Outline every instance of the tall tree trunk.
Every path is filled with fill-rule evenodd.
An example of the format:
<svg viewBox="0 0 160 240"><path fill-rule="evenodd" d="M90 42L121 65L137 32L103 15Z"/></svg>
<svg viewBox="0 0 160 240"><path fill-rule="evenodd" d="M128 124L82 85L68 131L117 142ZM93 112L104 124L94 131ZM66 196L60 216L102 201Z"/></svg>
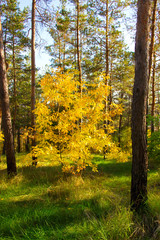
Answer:
<svg viewBox="0 0 160 240"><path fill-rule="evenodd" d="M118 146L121 147L121 134L122 120L122 114L120 114L119 119L119 123L118 136Z"/></svg>
<svg viewBox="0 0 160 240"><path fill-rule="evenodd" d="M81 98L82 98L82 72L81 63L80 48L80 35L79 37L80 30L79 23L80 7L79 0L77 0L76 4L77 3L76 9L77 7L77 24L76 28L77 32L76 30L77 38L77 62L78 66L79 78L79 90ZM79 124L81 130L82 128L82 116L79 120Z"/></svg>
<svg viewBox="0 0 160 240"><path fill-rule="evenodd" d="M108 10L109 12L108 7L108 0L106 0L106 14L105 12L106 16L106 21L105 32L105 36L106 42L105 40L106 47L105 45L106 51L105 59L106 61L106 72L105 70L106 78L106 85L108 84L108 80L107 78L109 74L109 49L108 34Z"/></svg>
<svg viewBox="0 0 160 240"><path fill-rule="evenodd" d="M112 103L112 70L113 68L112 63L112 59L111 57L110 66L110 73L109 86L110 87L109 92L109 109L110 111L110 107Z"/></svg>
<svg viewBox="0 0 160 240"><path fill-rule="evenodd" d="M158 105L160 102L160 84L158 83L157 95L159 96L157 96L158 100ZM157 130L158 132L160 127L159 124L160 124L159 117L158 117L158 123L157 121L158 127L157 125ZM157 112L158 115L159 116L159 108Z"/></svg>
<svg viewBox="0 0 160 240"><path fill-rule="evenodd" d="M79 81L80 87L79 85L79 90L81 94L82 97L82 72L81 63L80 50L80 46L79 41L80 43L79 30L80 32L79 25L79 19L80 9L79 0L77 0L77 28L76 26L77 30L76 32L77 34L77 59L78 65L79 77Z"/></svg>
<svg viewBox="0 0 160 240"><path fill-rule="evenodd" d="M154 120L155 106L155 68L156 60L155 51L154 53L154 58L153 67L152 82L152 99L151 114L152 118L151 125L151 131L153 134L154 130Z"/></svg>
<svg viewBox="0 0 160 240"><path fill-rule="evenodd" d="M108 35L108 0L106 0L106 19L105 34L106 32L105 38L106 42L105 40L105 46L106 50L105 55L105 85L107 89L108 84L109 68L109 52ZM107 135L107 122L109 125L109 120L108 122L106 118L108 107L108 93L105 97L104 104L104 116L105 114L103 125L104 123L104 130ZM106 147L105 145L103 151L104 155L104 159L105 159L106 151Z"/></svg>
<svg viewBox="0 0 160 240"><path fill-rule="evenodd" d="M149 73L148 68L149 67L148 60L148 49L149 27L150 0L138 0L137 26L136 34L135 57L135 78L133 91L132 112L132 153L133 157L132 162L132 170L131 193L131 208L137 211L143 206L147 198L147 176L148 162L147 153L146 130L146 104L148 88L148 77Z"/></svg>
<svg viewBox="0 0 160 240"><path fill-rule="evenodd" d="M5 137L3 143L2 155L5 155L6 153L6 148ZM2 113L2 127L1 127L4 133L4 117Z"/></svg>
<svg viewBox="0 0 160 240"><path fill-rule="evenodd" d="M28 135L25 141L25 151L28 152L30 151L29 144L29 137Z"/></svg>
<svg viewBox="0 0 160 240"><path fill-rule="evenodd" d="M14 105L13 120L13 138L15 137L16 129L15 125L16 125L17 108L17 101L16 97L17 98L16 83L16 73L15 58L15 45L14 34L13 37L13 48L12 59L13 69L13 73L14 89L14 98L13 96L14 100Z"/></svg>
<svg viewBox="0 0 160 240"><path fill-rule="evenodd" d="M152 13L152 17L151 30L151 41L149 49L149 81L150 79L151 73L152 63L154 48L155 31L156 13L157 5L157 0L154 0L153 2L154 4Z"/></svg>
<svg viewBox="0 0 160 240"><path fill-rule="evenodd" d="M123 116L124 115L120 114L119 119L119 123L118 136L118 144L120 148L121 146L121 135L122 121ZM123 92L121 92L120 97L122 103L123 100Z"/></svg>
<svg viewBox="0 0 160 240"><path fill-rule="evenodd" d="M65 53L66 49L66 45L65 38L66 40L65 34L64 32L64 42L63 49L64 47L63 54L63 71L65 72L66 59L64 58L66 58Z"/></svg>
<svg viewBox="0 0 160 240"><path fill-rule="evenodd" d="M61 68L62 67L61 58L61 38L60 33L58 33L58 37L59 51L59 67Z"/></svg>
<svg viewBox="0 0 160 240"><path fill-rule="evenodd" d="M7 169L8 175L15 175L16 173L16 164L14 148L13 135L12 130L11 117L9 105L8 83L7 81L6 68L4 54L3 41L2 32L1 19L1 15L0 18L0 74L0 97L2 105L2 112L4 120L4 131L6 146L7 165Z"/></svg>
<svg viewBox="0 0 160 240"><path fill-rule="evenodd" d="M131 108L132 102L132 98L130 95L128 99L129 104L128 109L128 115L127 113L128 117L127 126L130 127L131 125Z"/></svg>
<svg viewBox="0 0 160 240"><path fill-rule="evenodd" d="M106 19L105 34L106 32L105 38L106 42L105 40L105 46L106 50L105 55L105 83L106 87L108 86L108 82L109 70L109 51L108 36L108 0L106 0ZM105 114L107 113L108 103L108 95L105 97L105 101L104 105L105 103L104 110ZM106 134L107 132L107 121L106 116L104 122L104 128Z"/></svg>
<svg viewBox="0 0 160 240"><path fill-rule="evenodd" d="M35 110L35 73L36 69L35 62L35 18L36 4L36 0L32 0L32 38L31 43L32 47L31 50L31 63L32 71L31 69L32 74L31 89L31 125L33 130L32 143L32 147L33 149L36 145L35 128L35 115L33 111ZM32 165L37 165L37 159L33 153L32 158Z"/></svg>
<svg viewBox="0 0 160 240"><path fill-rule="evenodd" d="M3 45L4 47L4 56L6 62L6 49L7 35L7 22L6 25L6 29L4 39Z"/></svg>
<svg viewBox="0 0 160 240"><path fill-rule="evenodd" d="M157 0L153 0L153 5L154 3L153 7L152 16L151 31L151 40L149 48L149 69L148 84L147 102L147 111L146 113L148 116L149 112L149 88L151 75L152 63L154 48L155 33L155 29L156 15L157 4ZM148 130L148 126L146 126L147 132Z"/></svg>
<svg viewBox="0 0 160 240"><path fill-rule="evenodd" d="M17 152L20 153L21 151L21 145L20 132L20 128L18 128L17 141L17 146L18 144L17 148Z"/></svg>

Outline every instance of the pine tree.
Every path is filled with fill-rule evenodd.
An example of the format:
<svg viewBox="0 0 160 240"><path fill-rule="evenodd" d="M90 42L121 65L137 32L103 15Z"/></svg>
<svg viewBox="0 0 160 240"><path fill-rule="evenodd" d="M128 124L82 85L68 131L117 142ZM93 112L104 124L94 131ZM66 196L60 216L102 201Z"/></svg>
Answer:
<svg viewBox="0 0 160 240"><path fill-rule="evenodd" d="M11 113L13 121L13 132L14 138L16 135L18 121L17 117L18 107L18 103L17 98L19 91L17 87L19 83L20 80L21 82L21 73L23 72L24 68L24 59L25 59L24 55L25 55L24 51L27 50L28 45L28 41L27 34L25 30L25 20L27 16L28 12L26 8L22 11L21 11L16 0L15 0L11 2L7 1L5 5L3 5L3 23L4 41L4 47L5 53L6 63L8 66L8 75L9 85L11 100Z"/></svg>
<svg viewBox="0 0 160 240"><path fill-rule="evenodd" d="M148 76L149 66L148 59L149 27L150 1L150 0L143 1L143 0L138 1L137 26L136 38L135 57L135 79L133 92L132 113L132 152L133 156L132 165L132 172L131 195L131 208L137 211L145 204L147 197L147 180L148 160L147 153L146 130L146 103L148 88Z"/></svg>
<svg viewBox="0 0 160 240"><path fill-rule="evenodd" d="M14 144L12 130L11 117L9 105L9 100L8 87L6 71L5 61L3 43L2 29L1 22L1 14L0 17L0 74L0 97L2 105L2 112L4 120L4 132L6 145L7 165L7 171L9 176L15 175L16 173L16 163L14 149Z"/></svg>

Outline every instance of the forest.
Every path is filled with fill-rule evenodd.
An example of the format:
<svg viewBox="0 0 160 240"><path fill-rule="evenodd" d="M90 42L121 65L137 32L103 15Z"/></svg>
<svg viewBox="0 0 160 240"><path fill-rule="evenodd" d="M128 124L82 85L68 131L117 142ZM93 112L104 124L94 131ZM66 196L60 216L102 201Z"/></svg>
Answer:
<svg viewBox="0 0 160 240"><path fill-rule="evenodd" d="M30 240L127 240L131 239L144 240L160 240L160 82L160 2L156 0L34 0L27 1L21 0L0 0L0 7L0 239Z"/></svg>

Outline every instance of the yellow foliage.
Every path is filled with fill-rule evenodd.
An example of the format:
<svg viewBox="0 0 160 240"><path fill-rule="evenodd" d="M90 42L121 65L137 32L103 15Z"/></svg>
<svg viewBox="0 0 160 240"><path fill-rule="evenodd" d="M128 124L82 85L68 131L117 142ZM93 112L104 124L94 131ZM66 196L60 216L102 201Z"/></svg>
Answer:
<svg viewBox="0 0 160 240"><path fill-rule="evenodd" d="M130 153L128 152L123 151L119 151L118 155L117 162L128 162L129 161Z"/></svg>
<svg viewBox="0 0 160 240"><path fill-rule="evenodd" d="M60 157L59 160L63 166L62 170L65 172L70 172L74 174L78 173L85 169L88 166L92 167L93 171L97 171L97 167L93 164L92 164L91 149L95 149L97 152L102 153L104 148L108 147L113 143L110 135L114 130L113 126L109 125L107 127L107 135L104 131L103 123L105 118L112 122L112 117L122 112L122 107L115 104L112 104L110 112L104 114L104 101L108 93L108 89L104 82L103 75L97 80L98 84L91 84L84 82L81 87L82 89L82 96L79 90L79 84L75 78L76 72L69 72L64 73L60 70L52 73L52 75L48 74L41 80L42 96L42 100L38 102L35 110L36 118L36 130L39 143L33 150L34 155L37 156L51 152Z"/></svg>
<svg viewBox="0 0 160 240"><path fill-rule="evenodd" d="M106 149L107 153L106 154L107 159L116 159L117 162L127 162L129 161L129 157L131 156L130 152L120 150L122 149L118 147L117 146L115 143L111 143Z"/></svg>

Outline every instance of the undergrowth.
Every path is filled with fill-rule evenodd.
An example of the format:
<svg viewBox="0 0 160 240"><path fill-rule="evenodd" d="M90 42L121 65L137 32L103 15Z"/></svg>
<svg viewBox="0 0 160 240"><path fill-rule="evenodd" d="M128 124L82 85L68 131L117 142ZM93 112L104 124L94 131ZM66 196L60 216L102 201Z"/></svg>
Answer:
<svg viewBox="0 0 160 240"><path fill-rule="evenodd" d="M29 166L23 167L23 160L25 156L22 154L17 155L18 174L12 179L7 179L6 164L4 158L0 164L0 239L13 239L18 240L22 239L45 240L70 240L74 239L81 240L113 240L142 239L160 239L160 198L159 194L160 186L160 171L157 164L150 168L148 180L148 190L149 194L148 205L149 209L142 216L133 214L130 210L130 180L131 162L118 163L114 160L103 160L103 156L95 155L94 159L98 166L98 173L93 173L89 168L81 175L65 175L61 170L61 166L50 164L49 155L43 163L39 164L37 168Z"/></svg>

